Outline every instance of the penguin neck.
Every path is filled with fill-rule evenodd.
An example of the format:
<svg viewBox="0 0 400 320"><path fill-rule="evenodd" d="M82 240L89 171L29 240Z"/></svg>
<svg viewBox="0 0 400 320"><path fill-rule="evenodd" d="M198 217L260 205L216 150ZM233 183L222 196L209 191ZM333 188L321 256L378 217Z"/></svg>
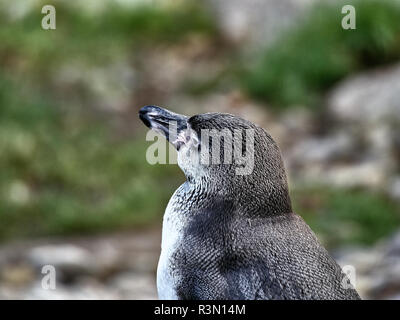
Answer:
<svg viewBox="0 0 400 320"><path fill-rule="evenodd" d="M185 196L190 202L191 207L199 208L206 207L211 203L225 201L231 203L233 208L237 209L236 211L247 214L254 217L262 217L286 214L292 213L292 209L286 180L278 182L274 181L260 185L256 185L244 179L239 182L221 177L217 179L212 179L203 176L195 179L188 177L185 188Z"/></svg>

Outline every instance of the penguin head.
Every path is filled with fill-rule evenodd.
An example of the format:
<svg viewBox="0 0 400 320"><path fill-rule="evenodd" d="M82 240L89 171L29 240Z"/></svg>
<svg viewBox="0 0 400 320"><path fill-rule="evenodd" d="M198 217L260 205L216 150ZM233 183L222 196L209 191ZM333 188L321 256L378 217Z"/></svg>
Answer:
<svg viewBox="0 0 400 320"><path fill-rule="evenodd" d="M285 171L279 148L271 137L265 130L246 120L230 114L216 113L208 113L195 115L191 117L178 114L156 106L147 106L140 109L139 116L146 126L162 134L178 150L178 164L185 174L189 182L200 182L206 184L214 190L218 191L222 188L230 192L242 195L248 193L261 197L273 193L284 197L290 208L290 203Z"/></svg>
<svg viewBox="0 0 400 320"><path fill-rule="evenodd" d="M248 161L247 171L240 170L239 163L244 161L242 150L242 146L246 147L246 138L249 143L246 150L248 155L253 156L253 146L250 139L254 140L254 129L252 123L229 114L211 113L197 115L190 117L178 114L156 106L145 106L139 112L139 116L146 126L161 134L176 148L178 156L178 164L190 181L204 179L225 178L235 173L242 175L248 175L254 170L253 161ZM248 157L247 160L254 160L254 157Z"/></svg>
<svg viewBox="0 0 400 320"><path fill-rule="evenodd" d="M172 112L166 109L155 106L145 106L139 110L139 116L146 126L162 135L174 146L177 151L177 156L178 164L185 174L190 182L192 181L206 175L207 167L202 165L200 160L201 152L200 140L198 134L190 127L190 117Z"/></svg>

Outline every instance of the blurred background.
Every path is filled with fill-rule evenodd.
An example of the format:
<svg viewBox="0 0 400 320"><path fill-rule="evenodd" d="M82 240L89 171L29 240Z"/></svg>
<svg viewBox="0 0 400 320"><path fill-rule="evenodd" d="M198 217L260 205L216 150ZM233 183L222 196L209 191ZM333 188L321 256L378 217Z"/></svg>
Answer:
<svg viewBox="0 0 400 320"><path fill-rule="evenodd" d="M307 0L203 0L36 1L31 0L0 1L0 299L156 299L155 273L160 247L162 214L172 193L185 180L177 165L150 165L145 161L146 148L153 143L145 140L146 129L136 116L142 105L155 104L189 115L206 112L228 112L242 116L267 129L281 147L289 178L294 210L302 216L341 265L354 265L357 288L362 297L374 299L400 299L400 0L327 1ZM56 290L46 290L41 286L43 265L53 265L58 273ZM356 10L356 30L344 30L341 25L343 4L352 4ZM43 30L41 9L47 3L56 7L56 30Z"/></svg>

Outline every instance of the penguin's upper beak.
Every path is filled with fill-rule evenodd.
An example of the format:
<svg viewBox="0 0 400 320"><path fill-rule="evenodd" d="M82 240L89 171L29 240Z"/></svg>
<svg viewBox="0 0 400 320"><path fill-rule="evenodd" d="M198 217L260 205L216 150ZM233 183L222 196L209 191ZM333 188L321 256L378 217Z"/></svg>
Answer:
<svg viewBox="0 0 400 320"><path fill-rule="evenodd" d="M168 141L175 146L178 150L182 144L178 138L180 133L187 128L187 124L188 116L181 115L159 107L150 105L143 107L139 110L139 117L147 127L163 134Z"/></svg>

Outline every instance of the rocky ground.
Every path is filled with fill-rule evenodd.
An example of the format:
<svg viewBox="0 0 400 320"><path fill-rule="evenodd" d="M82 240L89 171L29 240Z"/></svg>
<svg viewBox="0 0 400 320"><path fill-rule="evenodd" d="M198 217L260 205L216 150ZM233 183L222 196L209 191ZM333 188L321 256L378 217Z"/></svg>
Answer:
<svg viewBox="0 0 400 320"><path fill-rule="evenodd" d="M160 243L160 229L151 229L124 234L67 239L37 240L29 242L11 243L0 248L0 299L157 299L155 280L156 265L158 260ZM355 267L357 290L363 298L372 299L400 299L400 231L393 236L379 243L372 248L347 248L331 252L342 266L350 265ZM45 265L55 266L56 274L56 286L54 290L42 286L43 280L46 274L41 274Z"/></svg>
<svg viewBox="0 0 400 320"><path fill-rule="evenodd" d="M160 248L160 231L151 229L127 234L65 239L46 239L27 242L21 242L4 245L0 248L0 299L156 299L155 274ZM56 290L42 288L42 281L46 274L41 274L45 265L55 266L56 274Z"/></svg>
<svg viewBox="0 0 400 320"><path fill-rule="evenodd" d="M362 298L367 299L391 299L400 300L400 232L398 232L391 237L380 242L371 248L344 248L333 253L333 255L342 267L348 265L355 267L355 285Z"/></svg>

